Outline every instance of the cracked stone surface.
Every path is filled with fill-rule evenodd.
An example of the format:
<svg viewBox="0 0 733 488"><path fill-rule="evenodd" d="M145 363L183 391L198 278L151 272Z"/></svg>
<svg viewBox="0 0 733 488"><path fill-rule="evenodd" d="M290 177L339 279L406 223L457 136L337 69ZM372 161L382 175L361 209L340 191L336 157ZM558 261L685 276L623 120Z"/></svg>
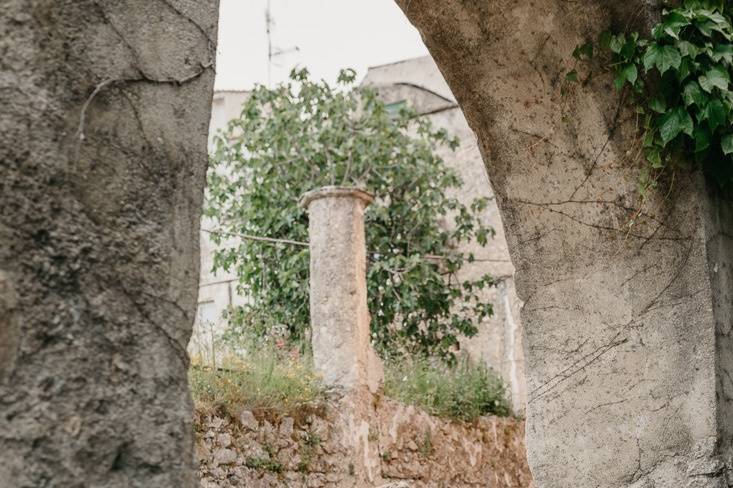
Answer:
<svg viewBox="0 0 733 488"><path fill-rule="evenodd" d="M558 0L473 2L458 1L398 0L398 4L421 33L476 133L501 210L516 274L517 293L522 300L528 387L527 442L530 466L538 488L595 487L725 487L731 463L733 364L731 285L733 215L730 202L722 197L697 173L678 173L668 193L652 193L642 207L637 187L640 166L634 110L612 87L611 77L598 66L591 66L584 83L563 87L564 75L573 68L572 49L606 29L645 29L659 15L659 2L637 0L572 2Z"/></svg>
<svg viewBox="0 0 733 488"><path fill-rule="evenodd" d="M1 0L0 27L0 281L0 487L197 487L193 452L192 409L186 382L188 361L185 349L193 321L198 273L198 229L206 165L206 141L214 73L218 1L150 0Z"/></svg>
<svg viewBox="0 0 733 488"><path fill-rule="evenodd" d="M481 417L472 422L458 422L432 416L416 407L401 404L387 398L381 398L365 425L362 433L355 432L353 398L344 404L341 399L333 398L318 408L310 411L295 412L295 418L276 416L266 412L250 413L245 417L253 419L258 427L244 429L237 419L220 417L204 411L195 412L196 447L202 488L232 488L236 487L287 488L299 487L332 488L534 488L526 461L523 420L513 418ZM367 476L365 463L372 466L374 476ZM370 451L361 450L366 443L370 445ZM224 455L227 462L220 462Z"/></svg>

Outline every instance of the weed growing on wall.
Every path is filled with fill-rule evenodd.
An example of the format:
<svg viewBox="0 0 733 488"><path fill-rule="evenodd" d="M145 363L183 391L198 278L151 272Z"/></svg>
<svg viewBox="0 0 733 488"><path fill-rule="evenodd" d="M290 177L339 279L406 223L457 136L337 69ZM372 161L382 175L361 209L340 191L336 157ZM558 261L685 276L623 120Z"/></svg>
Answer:
<svg viewBox="0 0 733 488"><path fill-rule="evenodd" d="M288 416L299 418L303 413L318 411L327 402L328 392L317 376L308 358L294 357L275 348L263 348L244 358L229 358L219 369L193 364L189 372L189 380L196 409L205 414L222 413L236 419L243 409L274 418ZM395 400L420 407L432 415L471 422L482 415L511 415L505 384L491 369L464 359L451 366L421 358L386 362L384 391L385 395ZM310 432L302 440L302 447L316 448L322 441L317 434ZM430 452L433 443L427 433L420 450ZM370 430L370 440L377 440L377 433Z"/></svg>
<svg viewBox="0 0 733 488"><path fill-rule="evenodd" d="M400 363L389 363L385 369L385 394L404 403L417 406L434 415L459 420L470 421L485 415L511 416L511 408L508 401L505 384L494 372L483 365L473 363L467 360L462 360L452 367L432 363L426 360L419 359Z"/></svg>
<svg viewBox="0 0 733 488"><path fill-rule="evenodd" d="M196 406L199 411L210 413L222 411L235 419L243 409L273 415L287 415L294 416L297 412L316 407L325 400L325 389L313 370L308 358L293 357L273 348L265 348L251 351L246 358L230 358L219 368L215 368L193 364L189 371L189 382Z"/></svg>
<svg viewBox="0 0 733 488"><path fill-rule="evenodd" d="M460 335L475 335L478 323L493 312L491 306L478 298L482 289L493 284L489 275L471 282L457 277L462 266L474 257L455 250L459 243L474 240L484 246L494 232L478 218L488 203L480 198L467 207L446 193L462 186L461 180L436 153L440 147L457 147L457 141L407 108L391 114L373 90L355 86L353 71L343 71L336 87L310 80L306 71L293 72L289 83L271 89L261 86L254 90L240 114L217 139L209 178L207 214L215 224L212 238L219 246L214 258L215 268L236 271L240 291L250 302L230 312L230 338L236 341L247 333L264 338L278 330L287 341L305 341L309 325L309 258L307 246L297 245L308 240L307 212L297 204L303 193L326 185L357 186L377 197L365 215L368 258L368 294L373 343L384 357L403 353L439 356L449 360ZM257 235L281 240L279 244L245 237ZM244 237L235 245L227 245L227 237Z"/></svg>

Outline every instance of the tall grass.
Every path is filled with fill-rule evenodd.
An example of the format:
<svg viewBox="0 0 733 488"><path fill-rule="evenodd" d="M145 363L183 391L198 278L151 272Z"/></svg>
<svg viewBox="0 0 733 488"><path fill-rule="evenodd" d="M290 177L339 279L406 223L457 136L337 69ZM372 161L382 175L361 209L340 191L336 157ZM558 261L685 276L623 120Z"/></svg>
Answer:
<svg viewBox="0 0 733 488"><path fill-rule="evenodd" d="M207 412L222 411L234 417L238 416L243 409L277 415L294 415L304 408L317 405L324 399L324 388L312 368L307 358L293 357L271 348L264 348L248 354L246 358L227 358L219 368L193 364L189 372L189 381L196 408L200 411Z"/></svg>
<svg viewBox="0 0 733 488"><path fill-rule="evenodd" d="M465 421L470 421L484 415L508 416L512 414L508 400L505 384L493 371L483 365L475 364L466 359L460 360L454 367L418 359L397 364L389 364L385 369L385 395L406 404L415 405L434 415Z"/></svg>
<svg viewBox="0 0 733 488"><path fill-rule="evenodd" d="M320 406L326 398L326 389L314 371L310 359L287 354L273 347L261 347L248 354L246 358L227 358L219 368L194 364L189 371L189 380L197 411L208 413L223 411L234 418L244 409L272 415L287 415L297 417L303 412ZM413 360L385 365L384 394L403 403L417 406L433 415L464 421L471 421L482 415L508 416L512 414L504 383L492 370L463 359L452 367L426 360Z"/></svg>

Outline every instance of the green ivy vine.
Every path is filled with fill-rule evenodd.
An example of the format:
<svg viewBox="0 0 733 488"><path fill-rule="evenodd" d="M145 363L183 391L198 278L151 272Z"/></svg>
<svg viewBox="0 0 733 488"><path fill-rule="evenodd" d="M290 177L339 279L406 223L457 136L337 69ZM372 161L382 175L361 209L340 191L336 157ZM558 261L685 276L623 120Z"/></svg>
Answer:
<svg viewBox="0 0 733 488"><path fill-rule="evenodd" d="M722 0L685 0L679 7L663 11L662 21L653 27L650 38L643 37L638 33L602 33L596 44L610 55L610 65L615 75L614 84L618 91L630 89L641 121L643 151L649 164L645 175L651 170L665 171L692 160L723 187L728 186L733 179L733 93L731 89L731 70L733 66L733 26L729 2ZM586 60L593 57L595 43L589 42L577 47L572 55L577 60ZM578 73L574 69L565 77L568 82L578 82Z"/></svg>

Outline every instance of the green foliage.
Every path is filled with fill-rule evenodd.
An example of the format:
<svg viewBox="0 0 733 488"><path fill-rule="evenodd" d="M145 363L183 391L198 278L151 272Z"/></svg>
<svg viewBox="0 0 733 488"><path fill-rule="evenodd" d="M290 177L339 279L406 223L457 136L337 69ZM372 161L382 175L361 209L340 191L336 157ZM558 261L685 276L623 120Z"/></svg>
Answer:
<svg viewBox="0 0 733 488"><path fill-rule="evenodd" d="M427 429L424 434L422 441L419 445L419 450L420 454L424 457L429 457L433 454L434 450L431 431Z"/></svg>
<svg viewBox="0 0 733 488"><path fill-rule="evenodd" d="M193 365L189 371L189 381L196 408L201 411L224 411L235 419L243 409L275 415L292 415L307 407L314 407L325 399L325 390L307 360L293 357L270 348L251 351L246 359L231 359L226 362L226 366L219 369Z"/></svg>
<svg viewBox="0 0 733 488"><path fill-rule="evenodd" d="M248 457L245 461L245 465L247 468L259 470L269 471L275 473L281 473L285 467L281 463L273 458L269 457Z"/></svg>
<svg viewBox="0 0 733 488"><path fill-rule="evenodd" d="M301 419L304 413L317 411L326 403L327 392L314 372L310 361L273 348L264 348L250 353L245 359L229 357L224 366L216 369L193 364L189 371L189 381L196 409L204 413L224 413L236 419L243 409L272 417L288 416ZM468 421L483 415L507 416L511 414L503 381L491 370L482 365L477 365L462 359L452 366L423 358L386 362L384 393L395 400L420 407L433 415ZM303 447L316 448L323 440L314 433L307 431L301 440Z"/></svg>
<svg viewBox="0 0 733 488"><path fill-rule="evenodd" d="M611 64L615 73L615 86L619 91L628 86L635 97L638 111L643 121L643 146L651 171L671 169L687 160L694 160L724 188L733 180L733 92L730 87L733 64L733 30L729 3L722 0L685 0L680 7L664 11L662 21L652 29L651 38L641 38L638 33L602 33L598 45L611 53ZM589 58L593 53L592 49L579 47L573 54L578 60L581 52ZM568 74L568 81L577 81L577 75Z"/></svg>
<svg viewBox="0 0 733 488"><path fill-rule="evenodd" d="M377 197L366 213L369 306L374 344L383 355L410 353L450 357L459 334L474 335L479 321L492 313L492 307L479 299L480 290L492 284L490 276L471 282L456 277L463 264L474 257L456 251L456 245L474 239L484 246L494 232L478 219L488 202L480 198L467 207L446 193L463 185L456 173L447 167L437 151L457 148L458 141L403 106L396 112L385 107L373 90L354 86L354 71L342 71L337 87L309 80L306 70L292 73L290 82L272 89L260 86L253 91L242 112L217 139L209 178L207 214L216 224L212 238L219 246L214 259L215 269L234 270L239 278L239 291L251 301L230 313L231 337L253 332L259 338L276 332L293 341L304 340L309 325L308 248L245 240L233 247L225 242L226 237L244 234L307 242L307 212L297 204L304 192L326 185L362 187Z"/></svg>
<svg viewBox="0 0 733 488"><path fill-rule="evenodd" d="M299 472L309 472L311 462L316 453L316 448L321 445L321 439L317 434L310 432L306 432L300 440L300 460L297 467Z"/></svg>
<svg viewBox="0 0 733 488"><path fill-rule="evenodd" d="M465 421L470 421L484 415L511 416L511 409L507 400L506 388L503 382L495 373L484 366L474 364L467 360L458 361L455 366L437 365L423 359L388 364L385 370L385 394L404 403L415 405L434 415Z"/></svg>

